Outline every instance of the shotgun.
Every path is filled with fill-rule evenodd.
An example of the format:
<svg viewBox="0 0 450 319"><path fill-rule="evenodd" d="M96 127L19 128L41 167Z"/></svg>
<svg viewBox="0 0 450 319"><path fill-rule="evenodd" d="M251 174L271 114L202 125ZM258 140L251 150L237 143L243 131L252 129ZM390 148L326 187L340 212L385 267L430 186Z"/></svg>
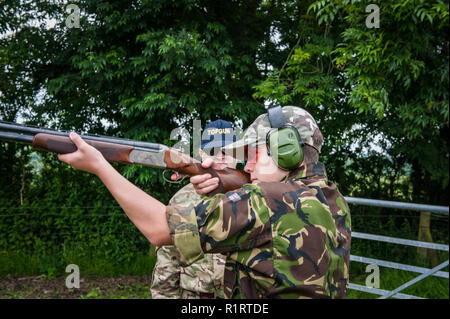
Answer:
<svg viewBox="0 0 450 319"><path fill-rule="evenodd" d="M202 168L201 162L175 149L162 144L138 141L122 138L94 135L81 134L80 136L89 144L101 152L107 161L125 164L139 164L152 167L168 169L180 174L188 176L199 175L209 173L213 177L219 177L219 187L207 195L212 196L219 193L225 193L237 189L250 182L250 179L248 174L239 170L227 168L220 170L216 170L212 168ZM63 154L71 153L77 150L76 146L69 137L69 132L58 131L50 129L24 125L0 121L0 141L15 142L31 145L36 149L48 151Z"/></svg>

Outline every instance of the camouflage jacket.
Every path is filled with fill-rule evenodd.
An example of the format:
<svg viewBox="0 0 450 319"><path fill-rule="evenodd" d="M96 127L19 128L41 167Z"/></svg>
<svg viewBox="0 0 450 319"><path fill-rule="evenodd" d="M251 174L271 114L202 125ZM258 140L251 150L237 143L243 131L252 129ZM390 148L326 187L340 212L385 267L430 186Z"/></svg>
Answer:
<svg viewBox="0 0 450 319"><path fill-rule="evenodd" d="M326 179L325 166L321 163L311 163L298 169L281 182L260 182L245 185L239 190L217 195L209 199L205 198L190 207L174 206L167 206L167 216L172 238L180 256L180 262L187 264L203 257L204 253L227 253L224 284L226 298L346 298L346 286L349 280L349 264L351 233L351 225L350 212L347 204L335 185Z"/></svg>
<svg viewBox="0 0 450 319"><path fill-rule="evenodd" d="M176 249L172 246L164 246L157 249L157 261L153 270L151 287L150 289L153 299L176 299L180 298L187 299L203 297L202 293L214 294L214 297L224 298L223 289L223 279L225 263L225 256L221 254L207 254L200 260L187 267L182 267L179 260ZM201 196L196 193L192 184L188 184L176 193L169 202L169 205L188 206L201 200Z"/></svg>

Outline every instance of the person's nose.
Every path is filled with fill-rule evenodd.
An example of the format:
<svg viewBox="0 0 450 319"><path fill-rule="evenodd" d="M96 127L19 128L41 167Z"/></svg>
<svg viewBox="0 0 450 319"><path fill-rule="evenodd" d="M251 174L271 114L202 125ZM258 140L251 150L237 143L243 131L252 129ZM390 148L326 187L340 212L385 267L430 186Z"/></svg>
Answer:
<svg viewBox="0 0 450 319"><path fill-rule="evenodd" d="M255 165L256 164L252 163L247 162L244 168L244 171L247 173L252 173L254 171Z"/></svg>

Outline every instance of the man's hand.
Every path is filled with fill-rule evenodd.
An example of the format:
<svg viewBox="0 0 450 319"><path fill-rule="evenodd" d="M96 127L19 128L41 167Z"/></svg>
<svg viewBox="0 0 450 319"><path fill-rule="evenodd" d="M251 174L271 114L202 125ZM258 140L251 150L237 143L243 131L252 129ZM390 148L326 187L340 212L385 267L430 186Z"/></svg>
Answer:
<svg viewBox="0 0 450 319"><path fill-rule="evenodd" d="M205 174L201 175L191 176L190 181L193 185L196 191L199 195L206 195L210 192L217 188L219 185L219 178L216 177L212 178L213 177L209 174ZM211 167L211 165L214 169L214 161L210 158L206 158L202 163L202 167L207 168Z"/></svg>
<svg viewBox="0 0 450 319"><path fill-rule="evenodd" d="M72 168L92 173L97 175L101 167L108 163L100 152L95 148L85 142L77 133L71 132L69 136L72 141L78 148L75 152L67 154L59 154L58 159L72 166Z"/></svg>
<svg viewBox="0 0 450 319"><path fill-rule="evenodd" d="M219 184L219 178L215 177L214 179L210 174L204 174L202 175L197 175L190 177L190 181L193 185L196 191L200 195L206 195L210 192L217 188ZM210 158L206 158L202 163L202 167L207 168L212 167L216 169L216 163ZM171 174L171 180L175 181L180 177L176 174Z"/></svg>

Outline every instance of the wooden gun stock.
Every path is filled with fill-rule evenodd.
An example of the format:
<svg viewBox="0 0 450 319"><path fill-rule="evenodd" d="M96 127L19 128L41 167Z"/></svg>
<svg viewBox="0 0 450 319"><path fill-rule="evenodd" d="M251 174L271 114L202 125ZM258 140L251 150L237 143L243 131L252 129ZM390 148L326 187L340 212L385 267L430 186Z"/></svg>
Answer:
<svg viewBox="0 0 450 319"><path fill-rule="evenodd" d="M196 161L192 158L183 153L176 150L171 149L165 152L165 161L168 168L183 174L191 176L205 174L209 173L213 177L219 177L219 187L207 194L208 196L212 196L218 193L224 193L241 188L245 184L251 182L248 174L236 169L226 168L221 170L217 170L212 168L203 168L200 162Z"/></svg>
<svg viewBox="0 0 450 319"><path fill-rule="evenodd" d="M43 133L39 133L34 136L32 144L33 147L38 149L64 154L75 152L78 148L76 146L68 136L62 136ZM99 141L84 139L85 142L100 151L107 161L128 164L132 164L129 160L129 154L134 148L130 146L112 143Z"/></svg>

